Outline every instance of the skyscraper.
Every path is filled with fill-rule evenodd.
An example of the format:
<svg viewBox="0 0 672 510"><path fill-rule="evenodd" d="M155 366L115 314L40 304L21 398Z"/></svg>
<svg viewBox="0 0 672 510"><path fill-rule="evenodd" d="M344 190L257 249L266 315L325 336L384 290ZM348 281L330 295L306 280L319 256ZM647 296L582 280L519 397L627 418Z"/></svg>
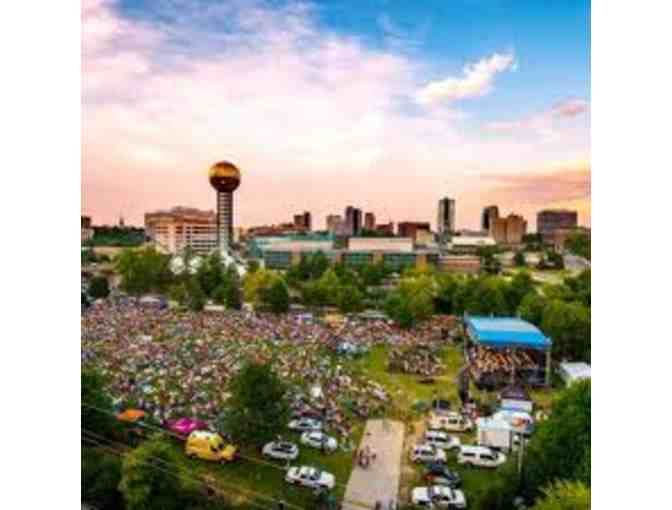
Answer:
<svg viewBox="0 0 672 510"><path fill-rule="evenodd" d="M482 212L481 225L482 230L486 231L490 231L491 225L493 221L499 217L499 213L498 206L492 205L484 208Z"/></svg>
<svg viewBox="0 0 672 510"><path fill-rule="evenodd" d="M437 229L440 236L444 236L453 232L456 230L455 225L455 200L448 197L445 197L439 200L438 210Z"/></svg>
<svg viewBox="0 0 672 510"><path fill-rule="evenodd" d="M537 217L537 233L544 235L552 234L555 230L562 229L572 229L577 227L578 221L578 215L576 210L548 209L550 210L543 210L538 212Z"/></svg>
<svg viewBox="0 0 672 510"><path fill-rule="evenodd" d="M294 226L310 232L312 225L312 219L310 211L305 211L300 214L294 215Z"/></svg>
<svg viewBox="0 0 672 510"><path fill-rule="evenodd" d="M357 235L361 232L362 224L362 210L353 206L347 206L345 210L345 219L348 235L353 236Z"/></svg>
<svg viewBox="0 0 672 510"><path fill-rule="evenodd" d="M223 253L228 253L233 241L233 193L238 187L240 183L240 172L238 168L230 162L225 161L221 161L211 166L209 173L209 180L211 185L217 192L217 245L219 250Z"/></svg>
<svg viewBox="0 0 672 510"><path fill-rule="evenodd" d="M367 212L365 213L364 222L364 228L367 230L371 231L375 230L376 226L376 220L375 216L373 212Z"/></svg>

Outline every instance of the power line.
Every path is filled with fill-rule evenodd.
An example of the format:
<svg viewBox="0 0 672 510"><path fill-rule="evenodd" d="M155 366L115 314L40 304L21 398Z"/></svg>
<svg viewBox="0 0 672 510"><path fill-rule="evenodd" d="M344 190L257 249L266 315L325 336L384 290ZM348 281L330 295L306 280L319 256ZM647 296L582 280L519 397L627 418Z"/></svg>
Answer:
<svg viewBox="0 0 672 510"><path fill-rule="evenodd" d="M88 437L84 437L83 439L100 447L120 457L128 453L128 445L115 441L109 440L86 429L82 428L85 436L93 436L96 438ZM215 484L209 481L186 474L183 476L200 484L204 484L211 488L217 493L222 496L221 491L217 491L218 487L213 487L213 485L220 485L227 489L234 491L247 496L251 494L260 499L264 499L277 504L277 500L260 492L248 490L226 484L217 479ZM158 470L180 479L180 475L173 471L164 469L153 463L144 461L138 461L139 463L153 467ZM155 456L148 456L152 459L170 468L180 467L175 464L167 462ZM118 444L124 447L124 451L113 448L109 444ZM286 506L292 507L298 510L305 510L301 507L285 503ZM268 510L268 507L262 507L252 503L255 506L264 510ZM107 440L108 444L102 442Z"/></svg>
<svg viewBox="0 0 672 510"><path fill-rule="evenodd" d="M181 436L169 430L141 422L137 425L163 433L176 438L181 441L185 440ZM240 454L240 458L260 465L269 466L284 472L285 468L269 462ZM375 510L375 507L359 501L343 498L343 502L346 502L354 506L369 510ZM85 403L81 403L82 406L107 414L116 418L116 414L110 411L103 409ZM347 485L336 481L334 485L347 489Z"/></svg>

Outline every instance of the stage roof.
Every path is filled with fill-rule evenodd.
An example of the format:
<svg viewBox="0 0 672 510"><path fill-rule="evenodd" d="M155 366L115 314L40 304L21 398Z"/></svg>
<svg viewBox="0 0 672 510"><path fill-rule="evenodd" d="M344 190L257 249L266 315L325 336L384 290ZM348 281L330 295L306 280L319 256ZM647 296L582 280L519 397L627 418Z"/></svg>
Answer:
<svg viewBox="0 0 672 510"><path fill-rule="evenodd" d="M480 344L488 347L501 348L509 347L513 348L550 349L552 343L551 339L547 337L536 327L532 324L519 318L488 317L469 316L465 317L465 324L473 340Z"/></svg>

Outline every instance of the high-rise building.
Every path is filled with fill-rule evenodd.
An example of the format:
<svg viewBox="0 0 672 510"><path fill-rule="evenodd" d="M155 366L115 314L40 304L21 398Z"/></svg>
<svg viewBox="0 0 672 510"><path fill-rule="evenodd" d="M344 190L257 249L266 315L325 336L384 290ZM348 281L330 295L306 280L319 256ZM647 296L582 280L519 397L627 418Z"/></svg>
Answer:
<svg viewBox="0 0 672 510"><path fill-rule="evenodd" d="M298 228L306 231L310 231L312 226L312 219L310 211L305 211L300 214L294 215L294 226Z"/></svg>
<svg viewBox="0 0 672 510"><path fill-rule="evenodd" d="M240 171L236 166L227 161L221 161L211 166L209 172L209 180L211 185L217 192L217 247L223 253L229 253L233 240L233 192L237 189L240 184Z"/></svg>
<svg viewBox="0 0 672 510"><path fill-rule="evenodd" d="M343 223L343 219L341 215L329 214L326 219L326 228L331 234L335 234L336 230L338 229L339 225Z"/></svg>
<svg viewBox="0 0 672 510"><path fill-rule="evenodd" d="M438 209L437 230L440 236L444 236L452 233L456 230L455 219L455 200L448 197L445 197L439 200Z"/></svg>
<svg viewBox="0 0 672 510"><path fill-rule="evenodd" d="M498 244L511 245L518 245L522 243L523 236L527 233L527 223L522 216L514 214L510 214L506 217L489 218L489 234Z"/></svg>
<svg viewBox="0 0 672 510"><path fill-rule="evenodd" d="M92 227L91 217L89 216L81 215L81 241L87 241L91 239L94 235L94 231Z"/></svg>
<svg viewBox="0 0 672 510"><path fill-rule="evenodd" d="M394 222L390 222L386 224L377 224L375 228L376 232L381 233L383 233L391 237L394 236L394 232L395 226Z"/></svg>
<svg viewBox="0 0 672 510"><path fill-rule="evenodd" d="M376 221L375 214L372 212L367 212L365 213L364 222L364 228L367 230L371 231L375 230L376 226Z"/></svg>
<svg viewBox="0 0 672 510"><path fill-rule="evenodd" d="M554 231L560 229L572 229L577 227L578 223L578 215L576 210L550 209L548 210L543 210L538 212L537 217L537 233L542 234L542 236L553 234Z"/></svg>
<svg viewBox="0 0 672 510"><path fill-rule="evenodd" d="M492 206L485 207L482 212L481 227L483 231L490 231L490 226L493 220L499 218L499 211L498 206L494 205L490 205Z"/></svg>
<svg viewBox="0 0 672 510"><path fill-rule="evenodd" d="M195 253L206 254L217 247L217 218L214 211L204 211L193 208L183 207L176 207L166 210L145 213L145 229L148 237L163 250L173 254L178 253L188 247Z"/></svg>
<svg viewBox="0 0 672 510"><path fill-rule="evenodd" d="M362 210L353 206L347 206L345 210L345 221L347 229L348 235L352 236L357 235L361 232L362 226Z"/></svg>
<svg viewBox="0 0 672 510"><path fill-rule="evenodd" d="M397 226L398 230L398 237L408 237L412 238L415 242L417 239L417 232L423 230L430 231L430 222L399 222Z"/></svg>

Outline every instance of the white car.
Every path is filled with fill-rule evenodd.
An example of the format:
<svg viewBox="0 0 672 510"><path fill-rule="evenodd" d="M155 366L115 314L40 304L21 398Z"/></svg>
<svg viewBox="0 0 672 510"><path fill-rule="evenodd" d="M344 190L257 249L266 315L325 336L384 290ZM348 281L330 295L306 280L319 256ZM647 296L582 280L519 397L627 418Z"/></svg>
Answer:
<svg viewBox="0 0 672 510"><path fill-rule="evenodd" d="M500 452L498 452L488 447L464 445L460 447L457 458L458 464L476 466L482 467L495 468L505 463L506 461L506 455Z"/></svg>
<svg viewBox="0 0 672 510"><path fill-rule="evenodd" d="M430 444L424 443L416 444L411 450L410 458L412 462L419 463L445 463L447 458L445 451L441 450Z"/></svg>
<svg viewBox="0 0 672 510"><path fill-rule="evenodd" d="M457 490L443 486L432 486L428 487L418 487L413 489L412 494L412 504L420 506L433 508L450 509L466 509L466 500L464 494L461 490Z"/></svg>
<svg viewBox="0 0 672 510"><path fill-rule="evenodd" d="M443 450L449 450L459 448L461 444L460 439L454 436L451 436L442 431L432 430L425 431L425 443L432 445Z"/></svg>
<svg viewBox="0 0 672 510"><path fill-rule="evenodd" d="M313 489L333 489L335 485L335 479L334 475L323 471L313 467L305 466L297 467L295 466L288 469L285 479L289 484L299 485Z"/></svg>
<svg viewBox="0 0 672 510"><path fill-rule="evenodd" d="M309 432L305 432L301 435L300 442L305 445L315 448L322 449L332 452L336 450L338 446L337 440L334 438L327 435L321 431L313 431Z"/></svg>
<svg viewBox="0 0 672 510"><path fill-rule="evenodd" d="M444 415L435 415L430 418L428 423L429 429L442 430L450 432L464 432L471 431L475 425L473 423L469 418L465 417L458 413L454 412L450 412Z"/></svg>
<svg viewBox="0 0 672 510"><path fill-rule="evenodd" d="M290 429L298 431L317 431L322 429L322 422L318 420L311 418L300 418L291 421L288 425Z"/></svg>
<svg viewBox="0 0 672 510"><path fill-rule="evenodd" d="M284 441L276 441L268 443L263 447L262 454L266 457L281 460L295 460L299 454L299 447L293 443Z"/></svg>

